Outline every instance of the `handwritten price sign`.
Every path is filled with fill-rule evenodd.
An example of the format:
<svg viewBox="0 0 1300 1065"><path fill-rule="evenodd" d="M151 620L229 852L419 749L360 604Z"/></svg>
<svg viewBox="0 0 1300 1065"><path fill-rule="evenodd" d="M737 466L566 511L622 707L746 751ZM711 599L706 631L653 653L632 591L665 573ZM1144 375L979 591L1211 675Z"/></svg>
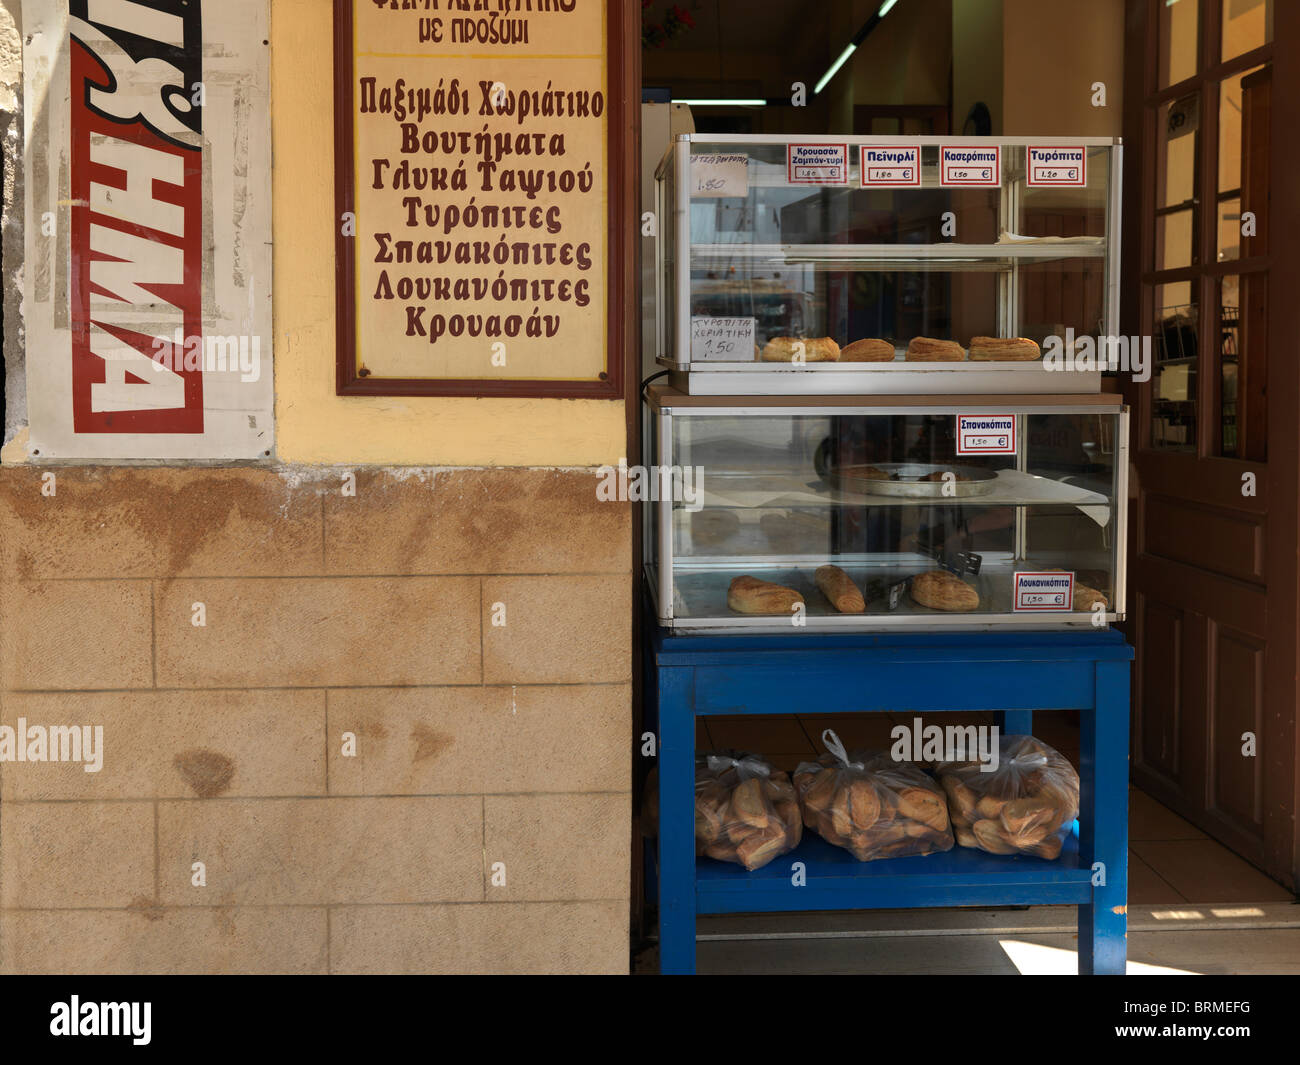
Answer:
<svg viewBox="0 0 1300 1065"><path fill-rule="evenodd" d="M691 361L752 362L755 358L755 318L692 318Z"/></svg>

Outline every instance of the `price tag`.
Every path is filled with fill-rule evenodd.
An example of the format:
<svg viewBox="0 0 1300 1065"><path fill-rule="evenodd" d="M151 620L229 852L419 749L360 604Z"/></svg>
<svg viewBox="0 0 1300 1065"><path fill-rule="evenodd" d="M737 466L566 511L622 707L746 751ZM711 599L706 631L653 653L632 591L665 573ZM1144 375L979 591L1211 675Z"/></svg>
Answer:
<svg viewBox="0 0 1300 1065"><path fill-rule="evenodd" d="M1074 576L1073 572L1053 571L1039 572L1019 572L1014 575L1014 611L1043 612L1068 612L1073 610L1073 598Z"/></svg>
<svg viewBox="0 0 1300 1065"><path fill-rule="evenodd" d="M956 429L958 455L1017 454L1016 419L1014 415L983 415L958 415Z"/></svg>
<svg viewBox="0 0 1300 1065"><path fill-rule="evenodd" d="M1086 168L1086 149L1078 146L1030 146L1027 152L1027 185L1047 187L1083 187L1087 185Z"/></svg>
<svg viewBox="0 0 1300 1065"><path fill-rule="evenodd" d="M792 184L823 185L848 185L848 144L838 144L792 144L788 146L788 182Z"/></svg>
<svg viewBox="0 0 1300 1065"><path fill-rule="evenodd" d="M691 360L698 361L750 362L755 360L755 318L708 318L698 317L692 319Z"/></svg>
<svg viewBox="0 0 1300 1065"><path fill-rule="evenodd" d="M1001 183L1000 161L1001 157L1001 146L981 147L951 147L945 146L940 148L940 182L942 186L966 187L999 187Z"/></svg>
<svg viewBox="0 0 1300 1065"><path fill-rule="evenodd" d="M921 174L920 148L902 146L874 147L862 146L860 158L860 179L862 187L883 188L921 187Z"/></svg>
<svg viewBox="0 0 1300 1065"><path fill-rule="evenodd" d="M702 154L691 156L690 169L691 197L696 199L705 198L746 198L749 190L749 157L744 154Z"/></svg>

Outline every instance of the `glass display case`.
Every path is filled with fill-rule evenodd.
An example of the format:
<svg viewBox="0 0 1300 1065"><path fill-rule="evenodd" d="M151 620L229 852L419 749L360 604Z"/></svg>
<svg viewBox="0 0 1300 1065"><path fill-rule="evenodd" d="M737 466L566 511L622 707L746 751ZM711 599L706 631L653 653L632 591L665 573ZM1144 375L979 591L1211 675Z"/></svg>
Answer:
<svg viewBox="0 0 1300 1065"><path fill-rule="evenodd" d="M670 386L650 385L645 404L646 459L658 468L642 487L647 582L661 623L677 631L758 631L785 632L1012 627L1103 627L1124 616L1129 413L1118 396L734 397L692 396Z"/></svg>
<svg viewBox="0 0 1300 1065"><path fill-rule="evenodd" d="M1100 390L1100 371L1081 357L1080 338L1118 337L1119 232L1122 146L1111 139L832 137L821 138L696 134L680 137L657 168L657 255L658 361L673 372L673 385L694 394L865 393L1088 393ZM1059 358L1004 361L971 348L976 338L1027 338L1044 350L1057 337ZM918 337L956 342L961 360L938 364L909 358L908 346ZM832 345L796 354L770 343L775 339L832 340ZM873 361L857 361L850 344L875 340Z"/></svg>

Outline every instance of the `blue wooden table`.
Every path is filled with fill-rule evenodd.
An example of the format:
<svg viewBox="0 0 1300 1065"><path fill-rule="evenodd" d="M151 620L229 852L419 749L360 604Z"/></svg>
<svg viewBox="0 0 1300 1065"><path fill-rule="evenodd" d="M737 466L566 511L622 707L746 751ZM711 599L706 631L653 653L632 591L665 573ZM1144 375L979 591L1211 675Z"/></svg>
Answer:
<svg viewBox="0 0 1300 1065"><path fill-rule="evenodd" d="M658 734L659 828L657 862L661 972L694 973L697 914L989 905L1078 904L1080 973L1123 974L1126 961L1127 825L1130 648L1117 631L951 634L673 636L652 622L646 629L646 711L649 725ZM945 853L862 863L807 830L799 848L756 871L694 855L694 768L697 716L869 712L996 711L1004 734L1031 734L1035 709L1074 709L1081 712L1079 828L1053 862L1030 856L998 856L957 846ZM800 862L807 883L796 885Z"/></svg>

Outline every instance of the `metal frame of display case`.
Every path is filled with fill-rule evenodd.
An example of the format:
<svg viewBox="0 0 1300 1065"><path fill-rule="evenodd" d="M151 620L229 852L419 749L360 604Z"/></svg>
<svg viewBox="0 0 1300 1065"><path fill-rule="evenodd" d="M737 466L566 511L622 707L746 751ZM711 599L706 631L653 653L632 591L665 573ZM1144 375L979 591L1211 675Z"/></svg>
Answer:
<svg viewBox="0 0 1300 1065"><path fill-rule="evenodd" d="M672 396L667 389L655 388L647 401L647 416L658 421L653 461L660 470L672 470L675 461L670 423L674 417L801 416L871 416L973 413L988 405L988 397L916 397L911 401L898 399L885 406L870 397L835 397L835 401L792 397L787 406L767 398L761 405L742 397L740 406L715 406L703 398ZM1108 624L1124 620L1127 549L1128 453L1128 410L1117 397L1094 397L1087 403L1067 397L1010 397L996 412L1016 414L1019 425L1016 469L1024 473L1028 462L1025 418L1037 414L1098 414L1119 416L1114 451L1113 537L1115 561L1112 609L1104 616ZM1034 614L1000 613L887 615L883 614L804 616L802 626L811 631L928 630L1090 628L1096 625L1092 616L1070 612ZM683 619L675 617L673 509L671 499L654 504L648 514L657 527L644 541L651 546L646 570L657 624L688 632L768 631L789 625L789 618L727 616L721 619ZM987 496L974 496L967 500L945 499L940 502L953 505L1016 505L1014 550L1004 562L1010 565L1026 557L1028 548L1024 506ZM862 505L874 507L924 505L924 501L880 497ZM774 560L745 556L744 566L755 573L771 567ZM930 558L906 559L914 568L932 568ZM843 555L816 560L816 564L852 562ZM1041 504L1070 505L1069 501L1043 498ZM805 568L814 564L806 559L785 566Z"/></svg>
<svg viewBox="0 0 1300 1065"><path fill-rule="evenodd" d="M656 171L656 212L663 229L673 231L674 337L664 325L666 241L656 241L655 297L659 315L657 362L672 372L674 385L694 394L766 394L859 391L900 394L924 392L1087 393L1100 390L1100 370L1054 374L1048 380L1042 363L812 363L802 366L747 361L698 363L687 358L691 345L691 266L699 251L774 264L844 264L858 270L994 271L1000 273L998 321L1002 336L1019 335L1019 272L1022 261L1105 259L1103 325L1106 335L1119 336L1120 233L1123 142L1118 138L906 136L836 136L833 141L849 146L850 181L845 186L806 185L807 190L864 191L851 180L862 146L953 147L1001 147L1060 146L1109 149L1105 244L964 244L957 241L931 244L755 244L693 245L691 239L689 180L691 143L743 147L823 143L825 138L776 135L682 134L668 150ZM999 194L999 230L1018 215L1023 178L1004 167ZM942 188L931 168L923 168L921 189ZM675 202L669 202L664 177L673 171ZM936 369L949 375L935 378Z"/></svg>
<svg viewBox="0 0 1300 1065"><path fill-rule="evenodd" d="M1130 648L1118 632L1016 634L686 637L670 635L647 618L645 661L647 725L658 734L658 840L649 872L657 877L661 973L694 973L697 915L889 908L1066 904L1078 906L1079 973L1123 974L1126 964L1128 744ZM998 711L1004 735L1032 734L1032 711L1048 708L1081 712L1080 815L1057 860L1026 856L998 856L956 846L946 853L861 862L806 829L800 846L754 872L695 854L694 808L696 719L716 715L817 714L903 710L920 715L956 711Z"/></svg>

